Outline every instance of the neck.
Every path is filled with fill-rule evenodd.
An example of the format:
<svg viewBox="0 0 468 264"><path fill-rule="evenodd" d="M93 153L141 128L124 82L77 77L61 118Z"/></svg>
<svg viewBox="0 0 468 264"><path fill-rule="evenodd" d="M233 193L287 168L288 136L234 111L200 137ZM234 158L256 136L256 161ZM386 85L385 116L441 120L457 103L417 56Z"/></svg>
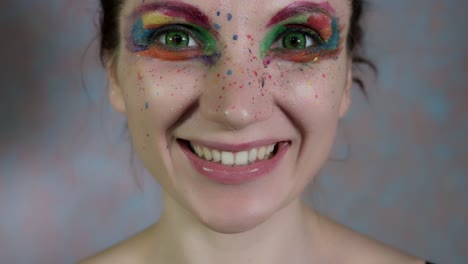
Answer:
<svg viewBox="0 0 468 264"><path fill-rule="evenodd" d="M241 233L233 234L224 234L213 231L201 223L183 208L165 194L164 199L164 210L160 220L153 228L153 235L157 249L155 253L157 259L171 259L171 263L185 264L212 263L252 263L261 264L266 263L270 264L279 263L305 263L307 257L311 254L312 238L316 236L317 216L298 199L293 201L272 216L266 221L252 229Z"/></svg>

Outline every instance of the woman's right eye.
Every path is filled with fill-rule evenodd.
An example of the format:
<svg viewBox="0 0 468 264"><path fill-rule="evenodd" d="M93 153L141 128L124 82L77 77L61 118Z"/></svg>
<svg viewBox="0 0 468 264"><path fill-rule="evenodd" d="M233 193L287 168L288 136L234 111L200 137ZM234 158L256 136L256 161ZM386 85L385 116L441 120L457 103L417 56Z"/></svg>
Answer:
<svg viewBox="0 0 468 264"><path fill-rule="evenodd" d="M210 56L216 53L216 42L209 32L201 28L194 26L179 24L164 25L159 27L149 27L145 28L142 23L137 23L132 32L134 46L136 50L136 54L169 61L174 61L187 60L198 57Z"/></svg>

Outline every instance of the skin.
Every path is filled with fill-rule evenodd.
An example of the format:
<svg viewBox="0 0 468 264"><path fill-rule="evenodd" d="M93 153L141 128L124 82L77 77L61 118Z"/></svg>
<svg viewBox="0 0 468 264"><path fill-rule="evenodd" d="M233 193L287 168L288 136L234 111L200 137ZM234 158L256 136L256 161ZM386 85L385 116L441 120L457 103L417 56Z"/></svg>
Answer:
<svg viewBox="0 0 468 264"><path fill-rule="evenodd" d="M209 59L163 59L136 52L128 45L128 35L135 22L134 13L142 1L126 0L120 17L121 44L115 54L107 60L110 101L115 109L127 116L133 145L142 161L163 188L163 213L159 221L131 238L81 263L317 263L422 263L421 261L387 247L337 224L306 207L299 196L325 163L333 143L338 122L349 109L352 78L350 54L345 50L350 12L349 0L329 0L335 17L340 21L341 49L335 56L321 57L308 62L291 61L289 56L261 57L262 44L270 29L267 25L274 14L294 1L283 0L238 0L234 1L186 0L182 1L200 9L219 29L210 29L217 43L217 55ZM266 139L289 140L290 147L278 165L267 175L254 181L238 185L225 185L213 182L195 171L177 142L178 138L192 141L237 144Z"/></svg>

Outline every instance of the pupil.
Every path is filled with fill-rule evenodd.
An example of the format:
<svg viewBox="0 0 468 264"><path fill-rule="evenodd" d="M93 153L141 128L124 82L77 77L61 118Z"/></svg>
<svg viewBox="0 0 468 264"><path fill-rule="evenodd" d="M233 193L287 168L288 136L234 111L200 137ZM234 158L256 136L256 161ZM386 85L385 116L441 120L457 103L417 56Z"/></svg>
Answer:
<svg viewBox="0 0 468 264"><path fill-rule="evenodd" d="M300 45L301 41L295 36L293 37L292 37L290 41L291 41L292 46L296 47Z"/></svg>
<svg viewBox="0 0 468 264"><path fill-rule="evenodd" d="M188 46L189 42L189 38L186 33L180 32L172 32L165 35L165 44L172 47L183 47Z"/></svg>
<svg viewBox="0 0 468 264"><path fill-rule="evenodd" d="M290 33L292 34L288 34L283 40L283 47L287 49L294 49L296 50L301 49L305 49L306 47L306 37L304 34L300 33Z"/></svg>
<svg viewBox="0 0 468 264"><path fill-rule="evenodd" d="M180 45L183 39L180 35L174 35L172 38L172 42L176 45Z"/></svg>

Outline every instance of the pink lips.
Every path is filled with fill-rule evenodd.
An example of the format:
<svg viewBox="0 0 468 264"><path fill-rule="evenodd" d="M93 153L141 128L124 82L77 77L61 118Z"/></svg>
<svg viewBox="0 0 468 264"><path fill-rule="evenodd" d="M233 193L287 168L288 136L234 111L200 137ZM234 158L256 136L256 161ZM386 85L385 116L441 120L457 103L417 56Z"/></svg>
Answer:
<svg viewBox="0 0 468 264"><path fill-rule="evenodd" d="M290 145L288 142L280 142L278 145L278 151L271 159L259 161L245 166L237 166L233 167L205 160L199 157L188 148L187 144L181 143L180 145L183 151L187 156L196 170L201 174L218 183L229 185L240 185L254 180L270 172L278 163L287 151Z"/></svg>

